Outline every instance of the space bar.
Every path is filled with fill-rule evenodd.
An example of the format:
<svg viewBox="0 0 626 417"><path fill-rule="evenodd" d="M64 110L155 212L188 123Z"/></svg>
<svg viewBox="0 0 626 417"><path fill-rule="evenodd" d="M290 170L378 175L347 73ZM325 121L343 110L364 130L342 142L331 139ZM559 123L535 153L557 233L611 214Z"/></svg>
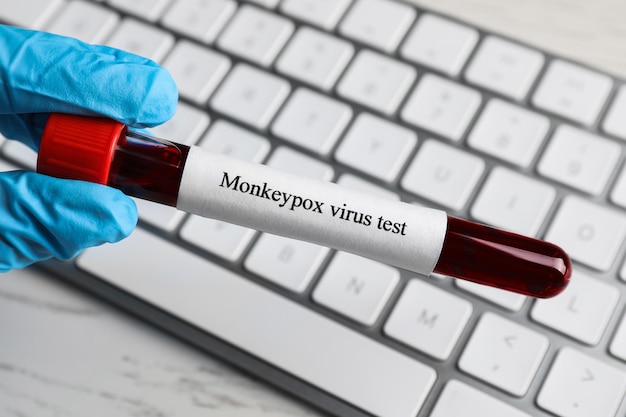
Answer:
<svg viewBox="0 0 626 417"><path fill-rule="evenodd" d="M108 245L88 250L78 259L79 267L266 361L289 373L374 415L385 417L413 417L418 413L437 376L433 369L237 275L142 230L137 229L128 239L114 245Z"/></svg>

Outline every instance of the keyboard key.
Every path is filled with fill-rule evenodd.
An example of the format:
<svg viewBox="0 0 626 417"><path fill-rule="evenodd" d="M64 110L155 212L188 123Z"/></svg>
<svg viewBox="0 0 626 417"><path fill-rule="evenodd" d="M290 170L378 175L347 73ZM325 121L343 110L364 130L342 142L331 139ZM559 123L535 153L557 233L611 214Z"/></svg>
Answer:
<svg viewBox="0 0 626 417"><path fill-rule="evenodd" d="M124 0L108 0L108 3L112 6L120 10L151 22L155 22L160 18L162 14L169 5L172 0L135 0L131 2Z"/></svg>
<svg viewBox="0 0 626 417"><path fill-rule="evenodd" d="M252 3L254 3L267 8L275 8L278 4L280 0L243 0Z"/></svg>
<svg viewBox="0 0 626 417"><path fill-rule="evenodd" d="M332 30L336 25L350 4L352 0L283 0L280 7L282 12L303 21L320 27L326 30Z"/></svg>
<svg viewBox="0 0 626 417"><path fill-rule="evenodd" d="M418 127L423 128L451 140L456 141L460 140L478 108L481 102L481 96L477 91L432 74L426 74L422 78L405 105L401 112L401 118L405 121Z"/></svg>
<svg viewBox="0 0 626 417"><path fill-rule="evenodd" d="M487 36L483 41L468 67L465 74L466 79L474 84L519 101L525 97L543 65L544 59L543 55L539 52L495 36Z"/></svg>
<svg viewBox="0 0 626 417"><path fill-rule="evenodd" d="M567 196L563 201L546 235L545 239L560 246L575 260L601 271L608 271L611 267L622 243L626 237L626 217L622 213L603 206L598 205L575 196Z"/></svg>
<svg viewBox="0 0 626 417"><path fill-rule="evenodd" d="M406 39L400 51L403 58L431 68L453 77L458 74L478 41L478 32L474 29L432 14L423 14Z"/></svg>
<svg viewBox="0 0 626 417"><path fill-rule="evenodd" d="M0 17L5 22L9 24L26 28L31 29L41 30L53 16L55 16L59 9L65 4L65 0L23 0L19 1L10 1L2 5L2 10L0 10Z"/></svg>
<svg viewBox="0 0 626 417"><path fill-rule="evenodd" d="M294 26L292 22L282 17L255 7L245 5L240 7L237 13L230 22L216 43L221 49L263 66L269 66L278 54L293 32Z"/></svg>
<svg viewBox="0 0 626 417"><path fill-rule="evenodd" d="M312 279L317 273L322 263L330 251L328 248L306 242L275 235L263 233L254 245L244 264L246 269L293 292L300 293L304 291Z"/></svg>
<svg viewBox="0 0 626 417"><path fill-rule="evenodd" d="M141 221L151 225L163 231L170 232L174 231L185 217L186 213L178 210L174 207L136 198L133 198L137 207L139 218Z"/></svg>
<svg viewBox="0 0 626 417"><path fill-rule="evenodd" d="M428 140L422 146L402 179L401 184L406 190L453 210L460 210L464 207L478 182L485 168L484 161L473 155L433 140Z"/></svg>
<svg viewBox="0 0 626 417"><path fill-rule="evenodd" d="M202 0L177 0L162 18L162 22L164 26L175 31L191 37L202 43L213 43L226 24L237 9L237 3L233 0L214 0L210 1Z"/></svg>
<svg viewBox="0 0 626 417"><path fill-rule="evenodd" d="M359 177L349 174L343 174L336 182L338 184L350 189L359 190L371 194L377 195L383 198L394 200L401 200L398 194L391 191L387 188L375 185Z"/></svg>
<svg viewBox="0 0 626 417"><path fill-rule="evenodd" d="M115 48L120 49L160 62L174 45L174 36L169 33L152 26L131 18L126 18L122 22L116 29L113 34L106 42L107 45Z"/></svg>
<svg viewBox="0 0 626 417"><path fill-rule="evenodd" d="M484 381L513 395L520 397L526 394L545 355L549 345L547 337L509 320L487 311L481 318L459 360L460 369Z"/></svg>
<svg viewBox="0 0 626 417"><path fill-rule="evenodd" d="M408 283L385 324L384 331L386 335L439 360L446 360L452 352L472 313L472 306L469 302L418 279L411 279Z"/></svg>
<svg viewBox="0 0 626 417"><path fill-rule="evenodd" d="M228 75L213 98L210 104L213 109L258 129L263 129L267 127L270 121L289 93L290 87L288 82L275 76L245 64L238 64Z"/></svg>
<svg viewBox="0 0 626 417"><path fill-rule="evenodd" d="M130 237L115 245L106 245L88 250L77 260L81 268L155 305L233 345L253 354L262 360L279 368L372 414L383 417L414 416L419 412L436 379L436 371L375 341L205 260L172 244L138 229ZM224 317L237 317L237 320L225 320ZM262 330L263 337L253 330ZM307 337L302 337L305 328Z"/></svg>
<svg viewBox="0 0 626 417"><path fill-rule="evenodd" d="M610 195L610 198L613 203L618 205L626 209L626 167L623 167L613 188Z"/></svg>
<svg viewBox="0 0 626 417"><path fill-rule="evenodd" d="M622 85L619 89L613 101L606 117L603 122L602 127L605 132L621 139L626 140L626 118L622 115L626 114L626 85Z"/></svg>
<svg viewBox="0 0 626 417"><path fill-rule="evenodd" d="M343 35L386 52L393 52L409 28L416 16L415 10L410 6L386 0L357 0L345 17L339 27L339 31Z"/></svg>
<svg viewBox="0 0 626 417"><path fill-rule="evenodd" d="M418 141L415 133L408 129L368 113L361 113L352 125L349 131L345 136L335 153L335 158L340 162L387 182L394 181Z"/></svg>
<svg viewBox="0 0 626 417"><path fill-rule="evenodd" d="M46 29L46 31L65 36L73 37L88 43L102 43L118 23L119 17L116 13L97 4L77 0L68 3Z"/></svg>
<svg viewBox="0 0 626 417"><path fill-rule="evenodd" d="M459 279L454 281L457 287L465 291L473 294L494 304L513 312L520 311L527 297L520 294L505 290L464 280Z"/></svg>
<svg viewBox="0 0 626 417"><path fill-rule="evenodd" d="M264 137L253 133L245 129L223 120L218 120L212 125L210 129L201 141L201 147L211 152L224 154L237 159L256 163L260 163L265 159L271 149L269 141Z"/></svg>
<svg viewBox="0 0 626 417"><path fill-rule="evenodd" d="M535 236L544 222L551 208L556 197L556 190L551 186L502 167L495 167L491 172L480 192L471 209L471 215L480 222L485 223L517 233L529 236Z"/></svg>
<svg viewBox="0 0 626 417"><path fill-rule="evenodd" d="M611 354L625 361L626 361L626 314L623 314L619 326L613 338L609 349Z"/></svg>
<svg viewBox="0 0 626 417"><path fill-rule="evenodd" d="M566 347L560 350L541 389L537 398L538 405L544 409L561 417L614 417L626 391L626 375L620 370L571 348Z"/></svg>
<svg viewBox="0 0 626 417"><path fill-rule="evenodd" d="M304 88L300 88L292 94L273 124L271 129L273 134L300 146L322 155L327 155L334 146L352 117L352 111L349 106L325 95Z"/></svg>
<svg viewBox="0 0 626 417"><path fill-rule="evenodd" d="M614 311L619 297L619 292L617 288L604 282L589 276L575 269L568 287L557 297L549 299L540 299L536 301L531 312L532 319L581 342L590 345L595 345L599 342Z"/></svg>
<svg viewBox="0 0 626 417"><path fill-rule="evenodd" d="M180 96L192 101L199 105L204 105L218 85L226 75L231 66L230 60L225 56L214 51L186 40L182 40L176 45L163 64L163 65L171 74L177 84Z"/></svg>
<svg viewBox="0 0 626 417"><path fill-rule="evenodd" d="M561 60L554 60L544 75L532 98L532 103L537 107L585 125L593 124L607 99L612 87L612 81L610 77Z"/></svg>
<svg viewBox="0 0 626 417"><path fill-rule="evenodd" d="M276 63L276 67L279 72L324 90L330 90L354 54L354 47L350 44L331 35L306 27L301 27L296 33L279 58Z"/></svg>
<svg viewBox="0 0 626 417"><path fill-rule="evenodd" d="M491 99L486 105L468 138L468 144L475 149L520 167L528 167L534 159L539 148L542 144L550 127L549 119L544 116L498 99Z"/></svg>
<svg viewBox="0 0 626 417"><path fill-rule="evenodd" d="M538 171L542 175L584 192L594 195L599 195L605 188L620 158L621 146L615 142L574 127L567 125L560 125L553 135L538 165Z"/></svg>
<svg viewBox="0 0 626 417"><path fill-rule="evenodd" d="M400 276L398 269L362 257L344 252L337 252L315 288L312 295L314 301L364 325L373 325L377 320L381 312L398 283Z"/></svg>
<svg viewBox="0 0 626 417"><path fill-rule="evenodd" d="M291 173L310 178L319 179L325 181L331 181L334 175L334 170L330 165L286 147L278 147L272 154L266 164L269 166L278 170Z"/></svg>
<svg viewBox="0 0 626 417"><path fill-rule="evenodd" d="M176 112L173 118L161 125L151 128L150 131L153 136L189 145L195 144L208 126L210 120L208 115L204 112L183 102L179 102L177 108Z"/></svg>
<svg viewBox="0 0 626 417"><path fill-rule="evenodd" d="M394 113L401 101L407 93L416 76L416 71L409 65L368 50L362 50L353 61L338 85L337 90L339 95L380 112L389 115Z"/></svg>
<svg viewBox="0 0 626 417"><path fill-rule="evenodd" d="M469 416L492 417L531 417L530 415L514 408L506 403L492 397L477 389L456 380L452 380L447 382L430 416L431 417L465 417Z"/></svg>

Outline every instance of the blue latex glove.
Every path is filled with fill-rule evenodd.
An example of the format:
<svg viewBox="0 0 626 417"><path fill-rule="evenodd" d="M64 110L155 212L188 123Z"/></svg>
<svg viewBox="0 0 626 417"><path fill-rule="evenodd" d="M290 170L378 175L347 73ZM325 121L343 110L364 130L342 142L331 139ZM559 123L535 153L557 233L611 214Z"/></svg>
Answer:
<svg viewBox="0 0 626 417"><path fill-rule="evenodd" d="M107 116L137 128L154 126L166 121L174 114L177 101L176 86L168 73L152 61L108 47L88 45L73 39L0 25L0 132L6 137L21 141L36 151L49 112L59 112ZM137 222L137 211L134 202L119 191L105 186L80 181L62 180L30 172L14 171L0 173L0 272L25 266L34 262L52 257L68 259L76 255L84 248L108 242L116 242L130 234Z"/></svg>

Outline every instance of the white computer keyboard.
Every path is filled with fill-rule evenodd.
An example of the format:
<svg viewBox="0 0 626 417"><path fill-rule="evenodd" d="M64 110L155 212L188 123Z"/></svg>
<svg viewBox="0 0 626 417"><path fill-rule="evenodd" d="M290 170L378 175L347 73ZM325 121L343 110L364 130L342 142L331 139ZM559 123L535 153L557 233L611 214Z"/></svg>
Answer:
<svg viewBox="0 0 626 417"><path fill-rule="evenodd" d="M187 215L172 208L139 201L141 226L124 242L87 251L74 262L51 262L45 267L191 342L338 416L424 417L621 416L626 415L626 331L625 304L626 170L623 166L626 131L626 84L621 80L446 17L391 0L162 0L138 1L0 0L0 21L118 47L154 59L171 71L182 97L175 119L153 130L156 135L315 178L332 181L396 199L443 208L450 213L555 242L569 251L575 266L570 288L555 299L534 301L519 295L444 277L419 277L366 259L216 221ZM33 169L35 155L17 142L0 140L1 167L7 170L12 163Z"/></svg>

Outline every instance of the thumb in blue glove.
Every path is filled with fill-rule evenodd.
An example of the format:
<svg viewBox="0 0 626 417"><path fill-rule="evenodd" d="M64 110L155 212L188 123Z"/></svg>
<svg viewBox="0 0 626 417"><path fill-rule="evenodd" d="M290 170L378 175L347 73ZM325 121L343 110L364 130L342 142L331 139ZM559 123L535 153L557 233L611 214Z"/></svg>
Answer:
<svg viewBox="0 0 626 417"><path fill-rule="evenodd" d="M59 112L106 116L138 128L149 127L165 122L173 115L177 101L176 86L167 72L152 61L108 47L88 45L73 39L0 25L0 105L0 133L9 138L19 140L36 150L46 121L50 112ZM0 273L52 257L66 259L71 258L87 247L120 240L130 234L138 220L134 202L119 191L103 186L79 181L61 180L29 172L2 172L0 176Z"/></svg>

